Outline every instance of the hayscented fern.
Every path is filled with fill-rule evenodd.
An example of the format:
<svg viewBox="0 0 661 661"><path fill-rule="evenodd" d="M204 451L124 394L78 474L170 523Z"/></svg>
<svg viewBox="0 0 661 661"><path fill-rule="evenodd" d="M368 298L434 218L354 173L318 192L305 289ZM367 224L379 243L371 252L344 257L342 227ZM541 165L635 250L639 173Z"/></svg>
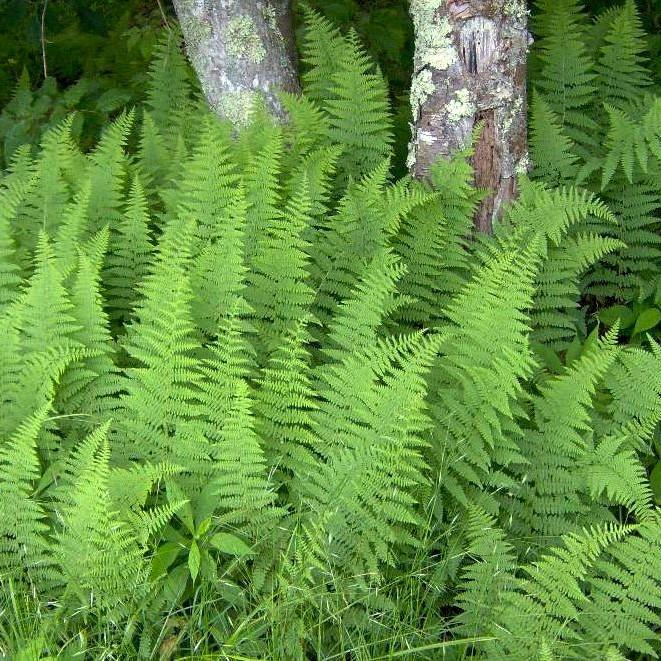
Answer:
<svg viewBox="0 0 661 661"><path fill-rule="evenodd" d="M390 178L391 132L385 83L352 34L345 36L312 13L304 42L304 96L284 98L292 123L279 127L260 114L238 135L198 106L174 32L167 35L152 66L146 106L118 115L89 154L81 153L71 136L71 119L47 132L37 153L18 148L0 186L0 650L14 658L66 655L113 658L371 659L407 655L413 658L552 659L652 658L658 655L661 599L661 518L652 496L644 458L661 416L661 348L620 347L616 328L580 339L582 295L618 297L657 263L654 175L658 173L657 101L638 94L647 85L635 12L629 4L592 28L574 18L574 2L541 3L540 81L533 103L533 146L540 173L552 186L521 179L521 198L508 209L494 236L471 240L472 216L481 195L471 187L470 150L433 168L433 185ZM608 97L608 113L586 112L598 87ZM605 203L575 182L603 192ZM629 53L616 63L613 45Z"/></svg>

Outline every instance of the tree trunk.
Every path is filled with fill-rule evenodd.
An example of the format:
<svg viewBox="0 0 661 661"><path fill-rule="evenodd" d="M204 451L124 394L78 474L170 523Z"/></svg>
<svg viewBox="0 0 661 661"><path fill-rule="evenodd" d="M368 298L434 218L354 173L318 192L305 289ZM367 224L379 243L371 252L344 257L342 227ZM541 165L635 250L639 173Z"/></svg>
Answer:
<svg viewBox="0 0 661 661"><path fill-rule="evenodd" d="M291 8L288 0L172 0L180 22L189 58L199 77L203 91L210 105L220 115L238 125L245 124L260 96L270 111L281 118L284 112L277 98L278 91L299 92Z"/></svg>
<svg viewBox="0 0 661 661"><path fill-rule="evenodd" d="M527 28L526 0L410 0L415 32L415 54L411 98L414 123L408 165L415 176L424 178L432 164L440 157L447 157L469 146L474 128L480 122L482 129L473 157L476 186L492 191L476 213L475 226L480 231L490 232L503 204L516 195L516 172L527 169L526 132L526 57L530 38Z"/></svg>

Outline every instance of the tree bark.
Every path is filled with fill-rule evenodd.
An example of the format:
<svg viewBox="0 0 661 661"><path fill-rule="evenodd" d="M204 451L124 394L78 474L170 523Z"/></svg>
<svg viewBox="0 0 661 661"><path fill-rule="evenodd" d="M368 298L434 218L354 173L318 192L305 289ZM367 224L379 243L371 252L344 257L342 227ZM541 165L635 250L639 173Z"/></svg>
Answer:
<svg viewBox="0 0 661 661"><path fill-rule="evenodd" d="M479 231L490 232L503 204L516 196L516 173L527 169L526 124L526 59L530 38L527 28L526 0L410 0L415 32L414 74L411 91L413 122L408 164L415 177L426 178L430 167L440 157L448 157L470 145L474 128L480 123L482 128L473 156L476 186L492 191L476 213L475 226Z"/></svg>
<svg viewBox="0 0 661 661"><path fill-rule="evenodd" d="M283 117L283 110L277 96L278 91L299 92L299 87L290 0L172 0L180 22L189 58L199 77L203 92L212 108L221 116L238 125L245 124L259 99L263 99L268 109L277 116Z"/></svg>

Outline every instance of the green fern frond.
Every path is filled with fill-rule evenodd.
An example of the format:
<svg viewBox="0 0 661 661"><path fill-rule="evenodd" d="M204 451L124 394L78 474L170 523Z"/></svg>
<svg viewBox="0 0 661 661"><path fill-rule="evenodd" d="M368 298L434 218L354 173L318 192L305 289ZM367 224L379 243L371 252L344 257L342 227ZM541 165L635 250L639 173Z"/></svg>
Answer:
<svg viewBox="0 0 661 661"><path fill-rule="evenodd" d="M281 219L282 213L279 207L281 192L278 179L282 170L283 148L283 137L282 132L278 127L272 126L265 130L265 143L246 167L246 171L244 176L246 195L248 206L246 221L245 253L247 266L251 267L253 260L260 250L260 242L268 228L274 225Z"/></svg>
<svg viewBox="0 0 661 661"><path fill-rule="evenodd" d="M136 366L126 369L127 377L123 385L126 392L121 399L117 434L112 446L121 460L140 459L156 463L165 461L188 467L194 472L202 469L207 457L206 441L188 424L198 415L195 394L197 360L193 354L199 349L190 307L192 294L188 278L190 263L190 249L194 228L193 219L175 218L170 222L161 238L154 264L139 288L141 297L123 343L124 347Z"/></svg>
<svg viewBox="0 0 661 661"><path fill-rule="evenodd" d="M472 504L468 510L466 555L471 561L462 572L461 591L456 603L462 612L455 617L453 623L457 628L458 633L466 637L477 636L489 631L490 624L496 618L496 614L501 607L504 596L515 584L514 578L517 566L514 550L503 531L497 527L495 519L479 508Z"/></svg>
<svg viewBox="0 0 661 661"><path fill-rule="evenodd" d="M68 366L84 359L87 355L85 350L64 342L52 346L46 345L37 350L24 352L21 346L21 331L15 320L23 314L24 300L19 299L9 307L6 313L0 316L0 331L4 340L0 345L0 393L3 410L0 419L0 433L6 436L11 436L20 424L37 409L53 401L56 386ZM42 434L39 439L41 449L51 448L51 441L56 444L59 439L46 439Z"/></svg>
<svg viewBox="0 0 661 661"><path fill-rule="evenodd" d="M284 139L288 148L285 158L285 168L288 172L295 167L305 158L315 151L327 147L329 127L328 118L324 113L315 103L309 95L299 95L283 93L281 99L290 120L284 128ZM341 147L337 146L337 152L341 151Z"/></svg>
<svg viewBox="0 0 661 661"><path fill-rule="evenodd" d="M563 540L563 546L553 547L541 559L523 567L523 575L517 578L515 588L504 595L504 603L494 623L499 640L493 644L487 644L487 659L532 659L543 644L561 658L572 658L572 646L578 642L573 623L582 618L583 612L589 617L589 599L583 591L582 586L604 549L624 538L628 531L624 526L608 525L565 536ZM591 656L591 651L586 647L588 658L600 658Z"/></svg>
<svg viewBox="0 0 661 661"><path fill-rule="evenodd" d="M46 534L48 529L43 508L35 496L35 484L41 476L41 468L37 452L37 437L50 409L48 403L24 421L12 437L0 443L0 571L3 575L26 580L41 588L51 569L50 547Z"/></svg>
<svg viewBox="0 0 661 661"><path fill-rule="evenodd" d="M114 363L114 354L108 319L103 307L103 301L100 291L100 263L94 264L82 251L78 256L78 268L72 288L71 299L73 306L72 314L81 329L73 333L73 339L81 344L88 352L89 357L81 363L76 363L67 371L58 391L58 410L65 414L81 415L86 416L81 427L87 430L110 418L118 405L117 398L121 389L120 372ZM108 233L106 229L104 244L108 245Z"/></svg>
<svg viewBox="0 0 661 661"><path fill-rule="evenodd" d="M182 52L181 34L176 31L166 30L155 48L152 62L148 74L148 84L146 92L146 104L157 129L166 140L170 148L174 145L186 115L186 111L190 109L190 81L188 65Z"/></svg>
<svg viewBox="0 0 661 661"><path fill-rule="evenodd" d="M142 114L142 121L137 156L137 167L140 179L144 182L148 191L158 191L165 187L172 164L169 159L167 146L150 112L146 110Z"/></svg>
<svg viewBox="0 0 661 661"><path fill-rule="evenodd" d="M302 324L289 331L262 371L258 389L255 394L256 429L263 445L269 466L277 470L283 481L306 482L310 473L316 468L315 438L312 432L312 413L317 407L311 375L310 357L305 344L308 332ZM296 492L297 487L293 486L289 492Z"/></svg>
<svg viewBox="0 0 661 661"><path fill-rule="evenodd" d="M603 102L621 110L627 109L628 105L641 97L652 82L648 71L645 66L646 58L644 54L646 50L645 35L641 19L634 0L627 0L612 17L608 30L604 35L596 67L598 76L596 81L599 97Z"/></svg>
<svg viewBox="0 0 661 661"><path fill-rule="evenodd" d="M350 297L353 286L361 276L364 266L370 263L376 255L387 247L390 233L394 228L386 226L388 215L384 208L384 193L387 185L388 163L384 162L358 183L351 184L338 204L334 216L327 218L322 226L318 227L318 237L312 249L313 261L311 266L313 287L317 290L314 307L315 315L322 320L327 320L340 302Z"/></svg>
<svg viewBox="0 0 661 661"><path fill-rule="evenodd" d="M115 227L119 222L123 200L122 195L126 173L128 166L127 159L124 149L134 122L134 111L128 111L121 114L105 131L96 147L89 157L89 175L91 183L91 192L88 209L89 219L88 231L93 235L105 226Z"/></svg>
<svg viewBox="0 0 661 661"><path fill-rule="evenodd" d="M365 354L375 345L388 315L394 307L397 283L401 280L405 270L400 261L389 251L385 250L376 254L372 260L365 268L361 278L349 297L339 304L332 319L329 323L327 339L323 353L326 358L339 363L345 355L356 354Z"/></svg>
<svg viewBox="0 0 661 661"><path fill-rule="evenodd" d="M20 333L20 350L27 355L40 352L47 348L77 345L72 335L80 328L72 315L72 305L68 294L63 285L63 276L58 268L51 243L46 234L41 233L35 255L34 272L20 298L15 311L15 323Z"/></svg>
<svg viewBox="0 0 661 661"><path fill-rule="evenodd" d="M333 61L337 62L337 68L331 78L333 83L323 107L329 117L329 138L336 144L342 145L343 151L337 164L341 182L348 182L350 177L359 178L376 168L389 153L393 141L391 117L386 83L380 71L373 72L374 65L361 46L355 32L351 32L344 40L343 48Z"/></svg>
<svg viewBox="0 0 661 661"><path fill-rule="evenodd" d="M514 421L515 401L520 395L523 381L531 372L533 360L528 341L529 326L525 311L530 307L534 290L534 282L539 262L538 248L534 243L525 252L515 245L496 250L476 268L471 279L447 307L445 313L450 322L441 357L435 366L430 383L431 411L434 427L431 433L431 450L434 464L442 471L441 486L461 503L468 504L465 486L483 484L492 464L506 465L522 459L514 438L521 433Z"/></svg>
<svg viewBox="0 0 661 661"><path fill-rule="evenodd" d="M632 444L629 438L625 435L606 437L595 447L586 459L585 472L587 484L593 499L597 500L604 494L610 504L626 507L640 522L651 517L653 498L647 473L635 452L630 448Z"/></svg>
<svg viewBox="0 0 661 661"><path fill-rule="evenodd" d="M515 527L524 535L534 535L546 540L580 529L590 513L595 520L599 516L585 499L586 486L584 475L589 475L589 468L583 473L578 467L588 460L590 420L596 390L604 376L617 357L616 335L612 333L575 361L565 373L545 383L533 400L535 429L526 429L519 445L526 462L516 469L520 484L514 509Z"/></svg>
<svg viewBox="0 0 661 661"><path fill-rule="evenodd" d="M279 514L270 506L275 497L268 477L265 458L255 429L257 424L253 410L255 406L246 381L252 362L252 351L247 339L242 335L243 321L237 317L229 317L220 331L218 340L211 348L209 357L202 361L200 370L203 377L199 383L199 400L205 413L198 426L207 441L209 459L203 469L207 478L193 505L198 517L215 515L218 525L255 529Z"/></svg>
<svg viewBox="0 0 661 661"><path fill-rule="evenodd" d="M604 196L616 218L616 223L593 223L593 227L602 235L612 237L626 246L605 257L588 272L583 283L584 291L600 299L631 300L636 296L641 283L649 279L651 273L656 273L658 260L661 253L661 238L658 233L658 211L661 207L661 198L656 183L637 177L632 185L623 177L616 174Z"/></svg>
<svg viewBox="0 0 661 661"><path fill-rule="evenodd" d="M190 214L196 221L196 237L192 250L194 257L211 242L217 239L219 232L226 224L236 197L236 190L240 180L236 165L232 157L230 137L216 118L209 115L204 117L192 154L186 165L185 174L178 186L178 201L180 213Z"/></svg>
<svg viewBox="0 0 661 661"><path fill-rule="evenodd" d="M602 166L602 189L606 189L617 169L621 168L628 182L632 184L634 177L634 168L637 164L645 174L648 170L648 163L651 155L661 160L661 97L649 101L649 108L635 107L636 116L607 104L604 105L609 119L609 127L605 144L606 158Z"/></svg>
<svg viewBox="0 0 661 661"><path fill-rule="evenodd" d="M216 228L216 238L205 247L192 265L191 280L194 295L193 306L193 314L197 325L207 336L212 337L216 335L220 326L230 317L237 315L251 317L251 309L245 299L247 269L245 265L244 242L247 210L244 189L238 188L235 192L232 205L223 221Z"/></svg>
<svg viewBox="0 0 661 661"><path fill-rule="evenodd" d="M585 606L580 622L582 639L591 643L594 647L593 658L601 658L601 650L617 648L623 653L638 654L652 658L658 657L658 631L661 624L661 582L658 571L661 560L661 521L657 512L626 537L608 546L605 553L597 562L588 580L588 591L590 602Z"/></svg>
<svg viewBox="0 0 661 661"><path fill-rule="evenodd" d="M626 432L631 448L643 452L651 437L654 428L661 418L661 355L657 352L628 346L621 354L606 376L604 385L608 395L608 402L602 414L594 421L595 430L602 436L607 437Z"/></svg>
<svg viewBox="0 0 661 661"><path fill-rule="evenodd" d="M572 141L564 132L559 118L541 94L534 93L531 104L530 139L530 151L532 160L534 164L534 175L551 186L560 186L575 181L577 172L577 164L578 158L574 152L575 147Z"/></svg>
<svg viewBox="0 0 661 661"><path fill-rule="evenodd" d="M103 275L106 306L113 321L128 322L136 305L139 285L147 275L153 254L153 246L151 240L150 219L147 198L141 180L135 175L130 189L125 210L118 224L111 226L110 243L106 265Z"/></svg>
<svg viewBox="0 0 661 661"><path fill-rule="evenodd" d="M312 151L306 156L300 160L299 164L292 169L292 175L288 187L288 197L292 197L295 192L300 186L303 179L307 180L311 209L310 207L311 225L305 235L306 240L312 245L316 245L318 238L316 228L322 226L324 217L330 212L331 198L333 192L333 179L341 151L338 146L327 146ZM313 248L312 253L316 252Z"/></svg>
<svg viewBox="0 0 661 661"><path fill-rule="evenodd" d="M283 333L306 317L315 294L307 283L308 245L302 237L309 225L311 207L307 181L304 177L298 189L285 207L281 216L277 216L260 232L256 254L251 261L252 267L248 277L248 287L246 291L246 299L252 310L259 336L260 344L264 346L268 355L277 346Z"/></svg>
<svg viewBox="0 0 661 661"><path fill-rule="evenodd" d="M107 439L108 425L104 425L89 435L76 450L67 463L64 480L68 486L59 488L60 501L58 512L62 528L57 532L54 554L66 592L80 600L79 606L87 605L109 614L127 613L130 606L129 600L137 600L146 592L146 565L141 547L129 527L111 509L111 498L108 490L110 469L109 464L110 452Z"/></svg>
<svg viewBox="0 0 661 661"><path fill-rule="evenodd" d="M205 490L213 494L216 501L216 522L222 526L242 526L257 532L260 525L278 515L278 511L270 507L274 499L273 488L268 477L266 462L256 434L253 407L246 381L238 380L233 385L233 395L221 428L216 428L214 432L208 427L213 472L208 486Z"/></svg>
<svg viewBox="0 0 661 661"><path fill-rule="evenodd" d="M406 270L402 277L398 289L407 301L394 312L394 316L398 321L417 326L432 327L441 324L444 319L444 310L453 296L459 292L464 283L468 268L465 242L468 227L441 201L442 193L426 193L425 200L403 216L400 230L395 242L396 251L401 257Z"/></svg>
<svg viewBox="0 0 661 661"><path fill-rule="evenodd" d="M533 20L533 27L540 44L536 54L532 59L531 66L536 73L534 80L542 100L555 115L558 126L569 138L585 148L595 143L593 134L598 125L586 110L592 105L596 89L594 66L590 50L586 45L587 17L583 7L578 0L537 0L538 13ZM544 144L540 144L540 136L536 135L535 140L540 147L551 146L555 152L558 146L549 143L550 136L547 132Z"/></svg>
<svg viewBox="0 0 661 661"><path fill-rule="evenodd" d="M32 253L36 248L41 231L52 235L56 231L70 199L70 188L65 177L65 172L71 165L73 151L70 134L73 115L45 133L41 143L41 149L36 162L33 187L29 196L21 207L16 220L15 238L21 250L24 269L29 272L29 260Z"/></svg>
<svg viewBox="0 0 661 661"><path fill-rule="evenodd" d="M422 458L423 441L421 435L429 423L425 414L425 377L442 342L438 336L423 337L420 333L409 340L394 341L392 346L378 344L371 353L378 367L366 382L367 389L360 391L362 401L354 401L353 411L345 413L347 428L352 430L336 440L329 452L327 461L312 475L306 485L305 501L308 505L310 518L321 522L320 528L311 523L306 532L312 544L324 550L323 556L332 565L321 568L332 573L334 565L356 576L366 573L365 582L380 581L380 564L393 564L395 548L414 547L418 544L415 528L421 524L413 493L425 483L425 463ZM337 419L341 414L336 410L330 414ZM332 402L332 396L329 388L327 398ZM313 430L322 433L321 425Z"/></svg>
<svg viewBox="0 0 661 661"><path fill-rule="evenodd" d="M538 344L546 346L556 351L565 351L578 332L575 315L580 303L581 292L580 287L582 275L591 267L606 256L623 247L617 239L591 234L578 233L562 241L559 246L550 248L547 259L542 264L537 279L538 287L530 315L533 332L530 338Z"/></svg>
<svg viewBox="0 0 661 661"><path fill-rule="evenodd" d="M302 53L302 60L306 68L302 75L302 82L306 97L321 106L331 95L332 76L335 71L334 65L337 55L342 49L345 41L337 28L319 13L304 6L306 29L301 49Z"/></svg>
<svg viewBox="0 0 661 661"><path fill-rule="evenodd" d="M12 226L15 215L27 191L27 186L21 183L3 180L4 187L0 189L0 314L4 313L5 307L16 298L22 281L20 265L17 258L17 247Z"/></svg>

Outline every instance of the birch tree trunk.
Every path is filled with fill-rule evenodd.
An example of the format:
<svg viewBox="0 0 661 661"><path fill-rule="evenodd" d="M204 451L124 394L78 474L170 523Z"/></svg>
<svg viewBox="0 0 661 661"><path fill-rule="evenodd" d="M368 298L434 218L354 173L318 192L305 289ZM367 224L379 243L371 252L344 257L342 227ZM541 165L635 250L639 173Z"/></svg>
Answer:
<svg viewBox="0 0 661 661"><path fill-rule="evenodd" d="M525 0L410 0L415 32L414 74L411 91L411 102L414 122L408 163L413 175L424 178L432 164L440 157L447 157L469 145L474 127L481 122L482 130L473 158L476 186L490 189L492 193L482 204L474 221L478 231L490 232L503 204L516 196L516 173L527 168L526 129L526 58L530 38L527 28L527 12Z"/></svg>
<svg viewBox="0 0 661 661"><path fill-rule="evenodd" d="M272 114L282 117L283 111L277 97L277 91L299 92L299 87L290 0L172 0L180 22L189 58L198 75L204 93L210 105L220 115L238 125L246 123L257 100L261 97Z"/></svg>

